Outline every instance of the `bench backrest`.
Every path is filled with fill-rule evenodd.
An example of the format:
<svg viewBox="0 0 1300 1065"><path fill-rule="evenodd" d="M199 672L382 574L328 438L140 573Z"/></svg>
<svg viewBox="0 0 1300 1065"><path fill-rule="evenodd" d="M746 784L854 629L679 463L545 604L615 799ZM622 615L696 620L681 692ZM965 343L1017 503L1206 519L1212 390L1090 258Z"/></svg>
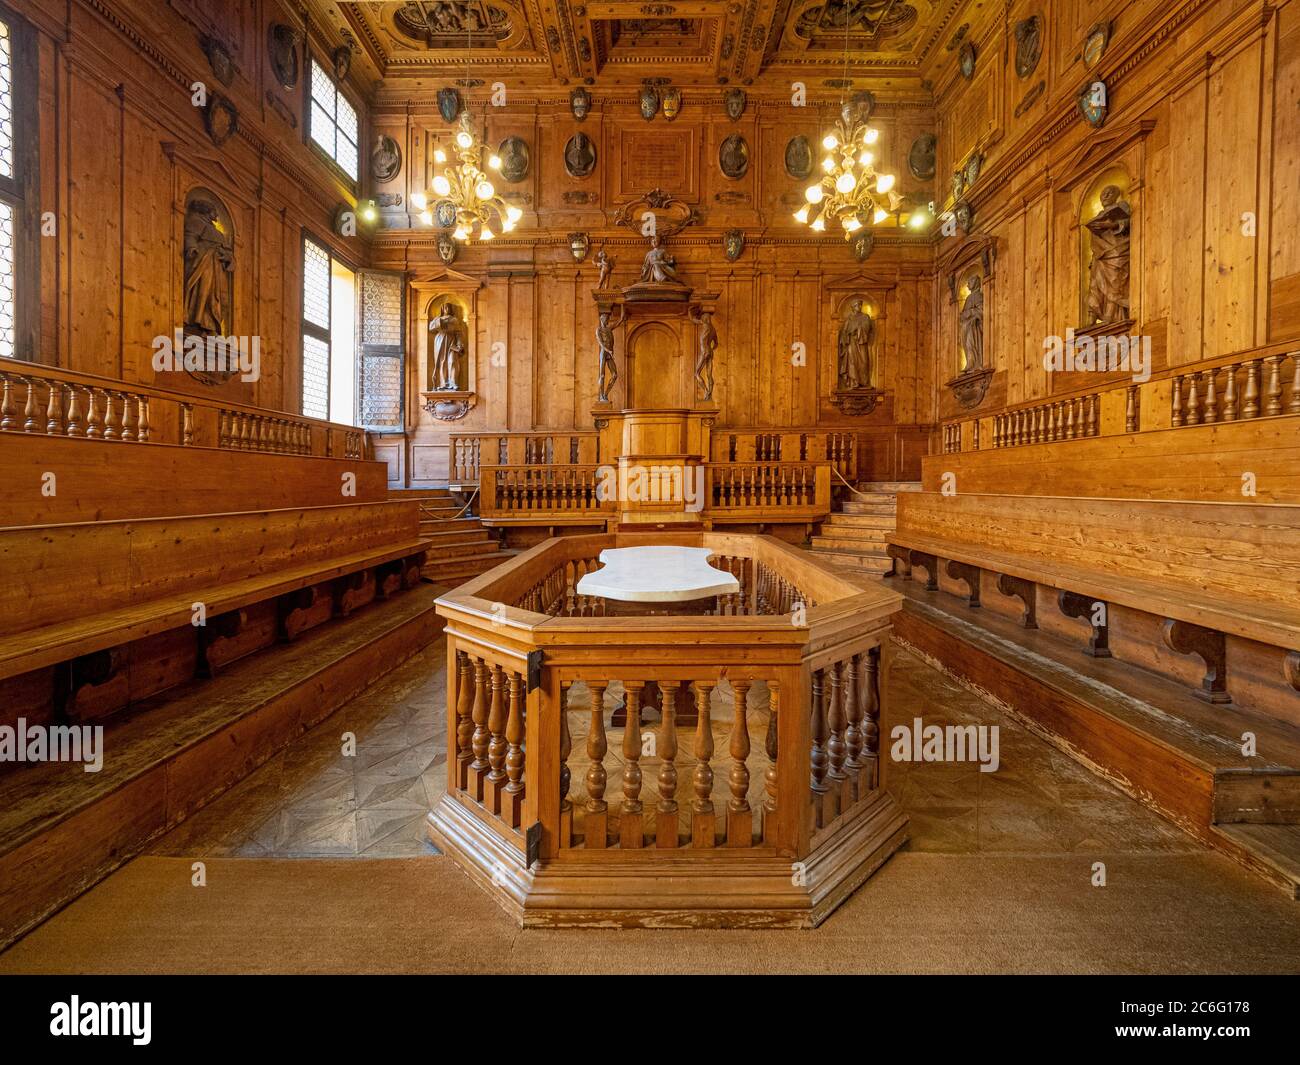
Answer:
<svg viewBox="0 0 1300 1065"><path fill-rule="evenodd" d="M418 538L419 512L415 500L305 508L0 529L0 636L177 594L216 586Z"/></svg>
<svg viewBox="0 0 1300 1065"><path fill-rule="evenodd" d="M1200 592L1300 608L1300 506L1014 496L923 492L898 495L897 538L904 544L910 534L1031 558L1044 564L1082 567L1164 583L1190 594Z"/></svg>

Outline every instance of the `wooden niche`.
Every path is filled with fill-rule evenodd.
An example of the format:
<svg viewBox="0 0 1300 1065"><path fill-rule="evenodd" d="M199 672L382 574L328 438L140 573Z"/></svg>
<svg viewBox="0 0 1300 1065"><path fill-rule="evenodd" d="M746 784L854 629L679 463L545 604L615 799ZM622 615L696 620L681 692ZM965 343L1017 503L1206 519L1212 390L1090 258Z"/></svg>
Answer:
<svg viewBox="0 0 1300 1065"><path fill-rule="evenodd" d="M970 237L946 255L940 263L941 272L947 279L952 328L951 340L941 345L951 352L955 375L945 383L958 410L977 408L984 400L995 371L988 345L996 244L991 236Z"/></svg>
<svg viewBox="0 0 1300 1065"><path fill-rule="evenodd" d="M457 421L464 417L476 404L477 360L477 295L481 284L478 280L446 269L433 277L412 282L414 297L410 304L417 310L414 323L417 374L424 411L438 421ZM441 374L437 356L439 322L449 314L454 319L459 345L464 348L455 357L454 375Z"/></svg>

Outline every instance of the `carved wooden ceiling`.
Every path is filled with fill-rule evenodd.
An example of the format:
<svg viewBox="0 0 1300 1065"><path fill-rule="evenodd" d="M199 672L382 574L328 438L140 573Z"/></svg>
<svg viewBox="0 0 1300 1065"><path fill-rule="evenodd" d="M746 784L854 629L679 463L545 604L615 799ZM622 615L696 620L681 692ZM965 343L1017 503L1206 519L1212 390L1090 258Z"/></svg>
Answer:
<svg viewBox="0 0 1300 1065"><path fill-rule="evenodd" d="M837 82L847 69L849 76L918 77L925 63L959 31L965 9L983 7L981 0L331 0L319 4L326 16L355 40L379 78L512 78L532 84L630 84L654 77L681 85L750 84L802 76L824 86Z"/></svg>

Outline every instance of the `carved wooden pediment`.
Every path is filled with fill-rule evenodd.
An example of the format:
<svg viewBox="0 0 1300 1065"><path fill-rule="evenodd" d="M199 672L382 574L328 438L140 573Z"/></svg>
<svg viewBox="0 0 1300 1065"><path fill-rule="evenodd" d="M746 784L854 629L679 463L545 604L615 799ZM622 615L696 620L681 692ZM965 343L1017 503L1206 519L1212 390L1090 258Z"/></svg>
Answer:
<svg viewBox="0 0 1300 1065"><path fill-rule="evenodd" d="M1087 139L1061 161L1059 168L1054 167L1053 187L1059 191L1065 191L1082 181L1095 175L1097 171L1134 143L1142 140L1152 132L1156 125L1156 119L1143 118L1112 129L1103 129Z"/></svg>
<svg viewBox="0 0 1300 1065"><path fill-rule="evenodd" d="M993 278L996 259L997 239L987 233L968 237L944 251L938 258L936 265L939 276L946 278L950 294L950 302L956 302L956 279L974 264L979 263L982 277L986 280Z"/></svg>
<svg viewBox="0 0 1300 1065"><path fill-rule="evenodd" d="M829 278L824 282L823 287L826 291L835 293L850 291L881 293L893 290L898 284L895 277L882 278L860 270L852 273Z"/></svg>
<svg viewBox="0 0 1300 1065"><path fill-rule="evenodd" d="M435 287L452 291L475 291L484 286L483 279L474 277L446 267L439 267L411 279L412 286L418 291Z"/></svg>
<svg viewBox="0 0 1300 1065"><path fill-rule="evenodd" d="M670 237L691 225L702 221L703 217L697 208L660 188L655 188L634 200L629 201L620 206L614 217L615 224L627 226L639 232L643 215L647 210L655 214L657 235L664 239Z"/></svg>

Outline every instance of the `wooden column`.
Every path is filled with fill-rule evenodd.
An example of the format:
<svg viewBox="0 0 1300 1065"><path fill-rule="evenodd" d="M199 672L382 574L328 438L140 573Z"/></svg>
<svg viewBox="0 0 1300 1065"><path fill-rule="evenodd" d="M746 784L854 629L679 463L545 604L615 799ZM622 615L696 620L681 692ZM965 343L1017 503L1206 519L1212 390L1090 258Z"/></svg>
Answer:
<svg viewBox="0 0 1300 1065"><path fill-rule="evenodd" d="M658 739L658 752L661 762L658 778L658 800L656 806L656 848L674 848L678 846L678 803L676 798L678 775L675 763L677 752L676 718L677 712L677 700L681 683L674 681L660 681L662 696L662 718Z"/></svg>
<svg viewBox="0 0 1300 1065"><path fill-rule="evenodd" d="M643 804L640 798L642 783L642 771L639 764L641 753L641 709L640 702L644 687L644 682L624 681L626 720L624 728L622 751L625 763L623 773L623 800L620 812L620 845L624 848L641 848L644 842Z"/></svg>
<svg viewBox="0 0 1300 1065"><path fill-rule="evenodd" d="M735 704L730 749L732 764L728 779L731 795L728 805L727 830L727 846L732 847L747 847L753 844L753 825L752 812L747 796L750 780L747 761L751 746L748 732L747 713L748 694L751 688L751 682L738 680L732 683Z"/></svg>
<svg viewBox="0 0 1300 1065"><path fill-rule="evenodd" d="M694 777L694 787L695 797L692 803L692 847L713 847L715 843L715 813L711 797L713 784L713 773L710 763L713 753L713 742L710 713L710 698L714 684L697 680L695 684L697 723L695 746L695 754L697 761Z"/></svg>

